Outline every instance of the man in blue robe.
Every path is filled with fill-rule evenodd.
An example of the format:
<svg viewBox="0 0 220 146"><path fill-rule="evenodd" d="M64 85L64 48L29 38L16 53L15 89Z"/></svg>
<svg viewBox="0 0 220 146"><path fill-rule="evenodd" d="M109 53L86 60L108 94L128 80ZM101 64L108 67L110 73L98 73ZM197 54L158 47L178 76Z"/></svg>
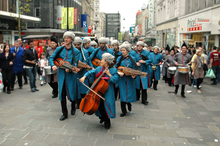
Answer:
<svg viewBox="0 0 220 146"><path fill-rule="evenodd" d="M58 70L58 74L59 92L59 99L61 102L62 111L63 115L61 116L60 121L62 121L68 118L68 113L66 99L66 95L71 104L71 115L74 115L75 113L75 101L77 94L75 89L77 84L76 85L77 80L76 78L76 74L71 71L72 70L59 68L54 64L54 60L57 58L60 58L74 66L77 66L80 54L80 51L72 46L72 43L75 37L75 34L71 31L66 31L63 36L65 43L65 45L63 46L58 47L54 52L49 58L50 65L51 65L54 72Z"/></svg>

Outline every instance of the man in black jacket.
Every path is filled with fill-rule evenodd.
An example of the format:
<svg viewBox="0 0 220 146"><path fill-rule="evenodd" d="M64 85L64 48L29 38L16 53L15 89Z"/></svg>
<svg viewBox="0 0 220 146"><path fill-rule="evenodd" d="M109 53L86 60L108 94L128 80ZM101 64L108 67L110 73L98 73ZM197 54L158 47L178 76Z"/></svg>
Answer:
<svg viewBox="0 0 220 146"><path fill-rule="evenodd" d="M29 45L29 49L24 50L23 56L24 66L26 72L29 77L30 87L32 92L39 91L37 88L36 83L36 75L37 69L36 65L38 60L37 52L34 48L34 44L33 41L29 41L28 44Z"/></svg>

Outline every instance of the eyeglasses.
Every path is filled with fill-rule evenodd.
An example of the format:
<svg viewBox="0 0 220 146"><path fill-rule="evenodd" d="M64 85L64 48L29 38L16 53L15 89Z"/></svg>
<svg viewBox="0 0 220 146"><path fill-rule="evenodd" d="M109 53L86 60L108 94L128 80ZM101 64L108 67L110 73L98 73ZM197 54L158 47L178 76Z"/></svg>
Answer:
<svg viewBox="0 0 220 146"><path fill-rule="evenodd" d="M80 44L73 44L76 46L80 46Z"/></svg>

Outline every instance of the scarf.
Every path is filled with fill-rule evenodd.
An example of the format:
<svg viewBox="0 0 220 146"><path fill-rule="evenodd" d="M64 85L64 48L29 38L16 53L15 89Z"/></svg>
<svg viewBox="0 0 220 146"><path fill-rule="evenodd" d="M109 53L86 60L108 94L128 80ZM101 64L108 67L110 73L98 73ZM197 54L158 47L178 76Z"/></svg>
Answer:
<svg viewBox="0 0 220 146"><path fill-rule="evenodd" d="M103 71L104 71L104 67L102 67L101 71L96 75L96 79L97 78L101 75L102 75ZM104 75L105 76L101 77L101 79L108 80L111 78L107 77Z"/></svg>
<svg viewBox="0 0 220 146"><path fill-rule="evenodd" d="M197 62L198 64L198 68L201 68L203 63L201 59L201 56L197 56L197 57L199 61Z"/></svg>

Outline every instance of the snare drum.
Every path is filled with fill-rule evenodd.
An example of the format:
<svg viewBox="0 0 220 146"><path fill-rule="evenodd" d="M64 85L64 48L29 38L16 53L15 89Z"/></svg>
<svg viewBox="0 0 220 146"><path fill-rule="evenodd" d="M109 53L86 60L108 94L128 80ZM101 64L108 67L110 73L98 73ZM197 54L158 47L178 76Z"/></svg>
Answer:
<svg viewBox="0 0 220 146"><path fill-rule="evenodd" d="M190 72L190 70L189 66L185 67L183 67L179 66L178 68L178 72L183 73L181 74L186 74Z"/></svg>
<svg viewBox="0 0 220 146"><path fill-rule="evenodd" d="M155 71L157 67L158 66L153 65L152 68L153 71Z"/></svg>
<svg viewBox="0 0 220 146"><path fill-rule="evenodd" d="M56 73L52 70L51 66L46 66L44 67L45 73L45 74L50 75Z"/></svg>
<svg viewBox="0 0 220 146"><path fill-rule="evenodd" d="M173 74L175 74L177 68L175 67L168 67L168 73Z"/></svg>

